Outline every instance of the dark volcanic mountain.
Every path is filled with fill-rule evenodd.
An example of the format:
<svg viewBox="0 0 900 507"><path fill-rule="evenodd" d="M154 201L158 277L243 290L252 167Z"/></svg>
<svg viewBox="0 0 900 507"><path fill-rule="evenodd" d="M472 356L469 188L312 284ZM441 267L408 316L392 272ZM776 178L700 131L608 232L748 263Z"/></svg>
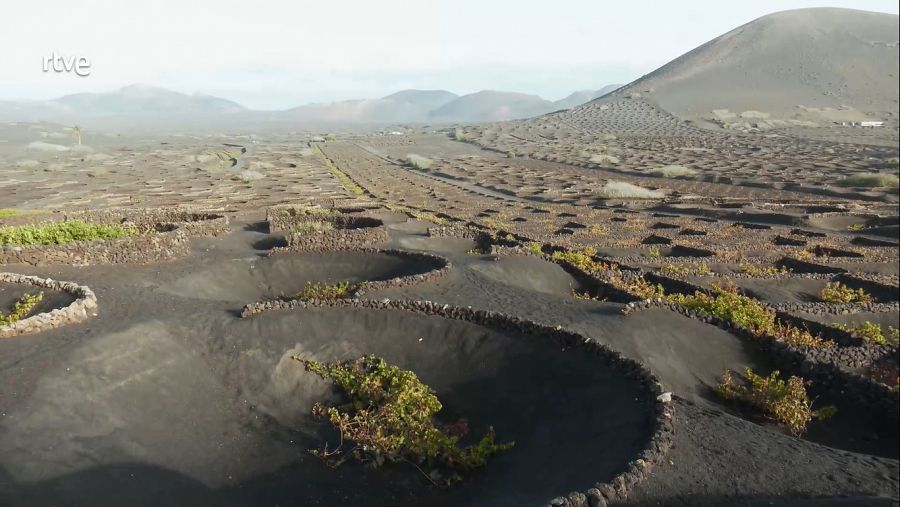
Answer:
<svg viewBox="0 0 900 507"><path fill-rule="evenodd" d="M683 118L726 116L747 112L747 117L850 119L864 117L863 113L881 117L898 112L898 57L900 53L898 46L898 16L894 15L838 8L815 8L780 12L765 16L739 27L687 53L617 91L618 96L638 93Z"/></svg>

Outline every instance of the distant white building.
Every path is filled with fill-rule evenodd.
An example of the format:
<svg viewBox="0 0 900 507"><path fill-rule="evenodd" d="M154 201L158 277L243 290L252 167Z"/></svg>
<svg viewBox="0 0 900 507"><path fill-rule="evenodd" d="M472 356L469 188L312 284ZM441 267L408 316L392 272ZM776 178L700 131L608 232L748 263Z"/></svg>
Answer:
<svg viewBox="0 0 900 507"><path fill-rule="evenodd" d="M885 123L884 121L842 121L833 123L840 126L859 127L868 127L870 128L883 127Z"/></svg>

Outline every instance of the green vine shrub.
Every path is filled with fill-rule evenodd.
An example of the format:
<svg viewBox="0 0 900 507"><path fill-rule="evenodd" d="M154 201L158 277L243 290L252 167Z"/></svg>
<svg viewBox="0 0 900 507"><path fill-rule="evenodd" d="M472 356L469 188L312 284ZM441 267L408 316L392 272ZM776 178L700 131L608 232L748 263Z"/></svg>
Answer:
<svg viewBox="0 0 900 507"><path fill-rule="evenodd" d="M435 415L443 408L434 391L419 380L415 373L387 364L384 359L371 355L357 359L342 362L324 363L293 356L304 365L306 370L332 382L342 390L348 403L332 407L316 402L312 411L315 416L329 421L340 432L341 442L335 449L323 448L309 451L335 468L351 457L362 462L380 466L386 463L409 463L426 475L431 482L439 486L449 486L461 480L464 474L485 465L492 455L513 448L514 442L497 444L493 427L474 445L462 447L459 442L469 432L465 419L446 427L436 424ZM352 444L351 448L343 449L347 442Z"/></svg>
<svg viewBox="0 0 900 507"><path fill-rule="evenodd" d="M856 302L861 303L868 303L874 301L874 298L862 289L858 289L854 290L839 282L828 282L825 287L821 290L820 295L821 300L825 302L835 304L852 303Z"/></svg>
<svg viewBox="0 0 900 507"><path fill-rule="evenodd" d="M900 330L889 325L887 337L880 325L869 321L856 325L847 325L838 323L833 325L836 328L858 336L867 342L880 345L886 345L890 343L898 343L900 340Z"/></svg>
<svg viewBox="0 0 900 507"><path fill-rule="evenodd" d="M364 282L354 284L348 281L332 284L307 282L302 290L294 296L294 299L307 300L311 300L315 299L322 300L346 299L352 297L364 284Z"/></svg>
<svg viewBox="0 0 900 507"><path fill-rule="evenodd" d="M562 250L553 252L550 256L551 260L560 263L566 263L571 265L588 273L594 273L605 272L618 267L614 264L610 264L600 261L595 260L596 250L592 247L585 247L579 250Z"/></svg>
<svg viewBox="0 0 900 507"><path fill-rule="evenodd" d="M711 286L713 294L709 295L698 291L694 295L674 294L667 296L667 300L699 313L720 318L745 328L757 336L768 334L778 340L791 345L818 348L834 348L834 342L813 335L807 330L781 323L776 317L776 313L750 297L740 294L736 285L727 279L722 285L715 284Z"/></svg>
<svg viewBox="0 0 900 507"><path fill-rule="evenodd" d="M312 221L301 222L292 228L292 232L303 235L308 235L322 233L334 230L334 227L332 223L327 221L312 220Z"/></svg>
<svg viewBox="0 0 900 507"><path fill-rule="evenodd" d="M768 417L783 425L795 436L801 436L814 419L823 420L834 415L837 409L833 406L828 406L813 411L803 378L792 376L786 380L781 380L779 371L774 371L768 376L760 376L748 367L745 371L745 381L741 382L735 379L733 372L726 370L721 377L721 382L716 387L717 394L727 399L745 403L761 411Z"/></svg>
<svg viewBox="0 0 900 507"><path fill-rule="evenodd" d="M43 291L36 294L26 294L16 301L11 312L7 314L0 312L0 326L10 325L27 317L43 299Z"/></svg>
<svg viewBox="0 0 900 507"><path fill-rule="evenodd" d="M63 244L79 241L86 241L116 239L138 235L139 231L136 227L113 224L98 224L86 222L79 220L71 220L38 225L27 225L11 227L0 227L0 246L9 245L23 246L40 245Z"/></svg>

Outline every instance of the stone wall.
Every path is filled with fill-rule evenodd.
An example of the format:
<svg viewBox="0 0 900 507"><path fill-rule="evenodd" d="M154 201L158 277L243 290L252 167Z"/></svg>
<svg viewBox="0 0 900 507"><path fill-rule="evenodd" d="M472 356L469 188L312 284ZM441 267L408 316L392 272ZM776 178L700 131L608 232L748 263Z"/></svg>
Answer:
<svg viewBox="0 0 900 507"><path fill-rule="evenodd" d="M85 265L132 263L140 264L166 261L188 255L190 249L188 236L179 230L169 232L148 234L111 240L103 240L84 242L76 242L58 245L5 246L0 249L0 264L19 264L42 265L52 264Z"/></svg>
<svg viewBox="0 0 900 507"><path fill-rule="evenodd" d="M816 315L850 315L860 313L869 313L896 312L900 311L900 302L895 301L884 303L880 302L860 303L847 303L837 304L821 302L787 302L769 305L774 309L781 312L803 312Z"/></svg>
<svg viewBox="0 0 900 507"><path fill-rule="evenodd" d="M358 213L382 207L370 201L354 200L327 200L311 205L278 205L267 208L266 215L270 233L292 231L296 226L306 222L315 221L328 221L337 227L341 226L335 221L339 221L341 217L353 217Z"/></svg>
<svg viewBox="0 0 900 507"><path fill-rule="evenodd" d="M9 338L23 334L37 332L62 326L67 324L81 322L97 314L97 299L94 293L88 287L69 282L63 282L50 279L12 273L0 272L0 281L8 283L31 285L57 291L67 292L77 299L66 307L31 316L5 326L0 326L0 338Z"/></svg>
<svg viewBox="0 0 900 507"><path fill-rule="evenodd" d="M366 249L360 251L366 251L374 253L382 253L403 258L411 259L428 263L434 268L430 271L423 273L403 276L385 280L367 282L356 294L357 297L370 293L390 288L406 287L436 280L446 275L450 270L452 266L448 259L433 254L413 252L391 249Z"/></svg>
<svg viewBox="0 0 900 507"><path fill-rule="evenodd" d="M292 233L287 236L287 247L276 247L271 250L270 255L274 255L283 252L315 252L337 250L365 249L388 242L389 238L387 231L382 222L371 218L367 218L373 226L357 228L337 229L322 232L300 233ZM374 225L376 221L379 225Z"/></svg>
<svg viewBox="0 0 900 507"><path fill-rule="evenodd" d="M294 301L274 301L245 305L242 317L249 318L267 311L316 308L360 308L405 311L466 321L502 332L516 333L550 339L568 348L577 348L597 356L602 363L620 371L627 377L637 381L646 394L645 400L654 415L654 427L648 443L642 452L624 466L625 470L607 482L598 482L595 487L583 492L574 492L549 500L548 504L557 507L604 507L608 504L624 500L635 486L651 474L655 466L662 463L673 444L674 430L673 420L674 412L671 402L671 393L663 393L658 380L645 366L579 334L559 328L555 328L495 312L458 307L426 301L406 301L351 299Z"/></svg>
<svg viewBox="0 0 900 507"><path fill-rule="evenodd" d="M437 225L439 226L428 227L427 234L430 237L451 237L463 239L476 239L481 232L472 228L459 225Z"/></svg>

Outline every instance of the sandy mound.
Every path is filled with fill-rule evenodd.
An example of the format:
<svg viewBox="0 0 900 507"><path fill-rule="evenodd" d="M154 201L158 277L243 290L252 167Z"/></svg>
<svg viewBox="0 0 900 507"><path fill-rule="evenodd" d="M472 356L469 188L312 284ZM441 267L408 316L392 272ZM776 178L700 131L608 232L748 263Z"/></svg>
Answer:
<svg viewBox="0 0 900 507"><path fill-rule="evenodd" d="M233 260L229 263L216 265L163 284L160 290L173 294L191 293L199 299L237 302L244 303L295 294L301 290L307 282L332 283L347 281L354 283L365 281L385 280L397 277L428 272L436 268L423 261L382 253L344 251L302 254L285 254L259 259L250 258Z"/></svg>
<svg viewBox="0 0 900 507"><path fill-rule="evenodd" d="M45 152L59 152L68 151L68 147L62 145L37 141L28 144L27 148L33 150Z"/></svg>

